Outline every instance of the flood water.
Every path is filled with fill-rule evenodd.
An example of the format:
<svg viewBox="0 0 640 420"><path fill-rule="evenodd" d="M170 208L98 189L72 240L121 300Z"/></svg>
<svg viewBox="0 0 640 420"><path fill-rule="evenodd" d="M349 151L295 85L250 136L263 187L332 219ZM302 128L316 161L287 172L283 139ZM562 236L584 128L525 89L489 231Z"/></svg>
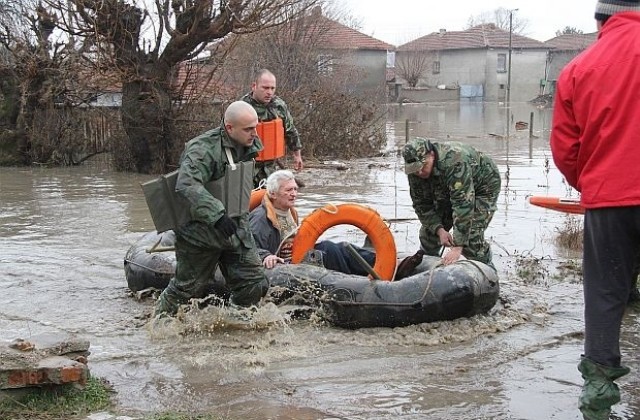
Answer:
<svg viewBox="0 0 640 420"><path fill-rule="evenodd" d="M578 196L565 183L553 164L548 144L550 111L525 104L513 105L514 121L528 121L533 112L533 140L527 131L511 131L511 141L504 141L505 111L499 104L457 103L400 106L389 109L389 151L404 143L408 124L410 135L467 142L494 157L503 175L503 187L494 219L488 230L501 283L501 299L489 314L472 318L394 328L344 330L322 323L322 319L292 320L274 305L260 308L249 323L237 321L225 310L213 307L191 312L184 321L153 329L147 322L153 303L150 299L138 301L129 293L123 271L123 258L128 248L153 227L139 184L152 177L111 172L107 163L99 160L76 168L0 168L0 339L28 338L42 332L75 334L92 342L89 366L93 375L106 378L114 387L117 413L141 416L163 410L216 414L231 419L580 419L577 403L581 382L576 366L582 349L582 291L579 277L559 268L579 261L580 253L556 246L557 231L568 223L581 223L578 218L531 206L526 199L532 195ZM302 216L325 204L351 201L372 206L391 223L399 253L409 254L418 250L417 226L400 157L391 152L385 157L349 162L351 170L307 169L299 175L306 185L300 192L299 207ZM623 402L614 408L614 419L632 419L640 416L638 311L628 311L622 334L623 359L633 372L620 380ZM325 237L359 242L363 235L353 227L342 226L330 229Z"/></svg>

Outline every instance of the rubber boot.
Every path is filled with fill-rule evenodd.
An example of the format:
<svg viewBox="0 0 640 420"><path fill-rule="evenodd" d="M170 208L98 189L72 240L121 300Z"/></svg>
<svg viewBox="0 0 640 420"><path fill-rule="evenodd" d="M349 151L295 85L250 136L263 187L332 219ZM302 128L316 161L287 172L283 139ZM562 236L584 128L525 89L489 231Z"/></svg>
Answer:
<svg viewBox="0 0 640 420"><path fill-rule="evenodd" d="M627 303L630 304L634 304L640 302L640 292L638 289L638 279L639 273L638 275L639 267L638 269L637 264L636 262L636 267L634 267L633 283Z"/></svg>
<svg viewBox="0 0 640 420"><path fill-rule="evenodd" d="M407 257L400 262L397 268L396 272L395 281L400 280L409 276L413 274L418 265L422 262L425 252L420 249L414 255Z"/></svg>
<svg viewBox="0 0 640 420"><path fill-rule="evenodd" d="M627 304L635 304L639 302L640 302L640 292L635 284L634 286L631 290L628 300Z"/></svg>
<svg viewBox="0 0 640 420"><path fill-rule="evenodd" d="M620 392L618 386L613 381L629 373L630 369L624 366L616 367L605 366L595 362L583 356L578 366L578 370L581 372L584 382L581 395L579 399L579 408L582 413L585 420L608 420L612 406L620 401Z"/></svg>

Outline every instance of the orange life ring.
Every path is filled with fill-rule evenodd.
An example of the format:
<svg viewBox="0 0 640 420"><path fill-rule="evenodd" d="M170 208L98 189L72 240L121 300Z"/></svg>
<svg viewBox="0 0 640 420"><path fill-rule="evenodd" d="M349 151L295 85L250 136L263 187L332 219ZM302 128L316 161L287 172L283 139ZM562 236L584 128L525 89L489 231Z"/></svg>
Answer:
<svg viewBox="0 0 640 420"><path fill-rule="evenodd" d="M250 198L249 207L250 211L254 209L260 205L266 192L266 189L260 188L262 189L258 189L252 190Z"/></svg>
<svg viewBox="0 0 640 420"><path fill-rule="evenodd" d="M307 251L313 248L318 238L328 229L336 225L345 224L356 226L365 232L371 240L376 252L374 271L384 280L390 281L394 276L397 260L397 252L394 238L388 226L376 211L368 207L356 204L341 204L325 206L315 210L303 220L294 238L292 246L292 263L300 263Z"/></svg>

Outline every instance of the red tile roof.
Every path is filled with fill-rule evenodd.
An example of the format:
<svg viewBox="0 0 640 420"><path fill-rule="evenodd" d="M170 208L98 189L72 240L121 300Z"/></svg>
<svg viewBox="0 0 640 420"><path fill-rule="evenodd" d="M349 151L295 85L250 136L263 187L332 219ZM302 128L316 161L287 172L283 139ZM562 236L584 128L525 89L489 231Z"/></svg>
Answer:
<svg viewBox="0 0 640 420"><path fill-rule="evenodd" d="M580 51L585 49L594 42L596 41L598 33L594 32L595 33L583 34L566 34L555 37L549 40L545 41L546 45L551 47L558 51Z"/></svg>
<svg viewBox="0 0 640 420"><path fill-rule="evenodd" d="M498 28L493 24L482 24L463 31L445 31L435 32L409 42L398 47L396 51L450 50L457 49L500 48L508 48L509 44L509 31ZM543 43L539 41L513 33L512 32L511 37L512 48L521 49L545 49L550 48Z"/></svg>
<svg viewBox="0 0 640 420"><path fill-rule="evenodd" d="M305 39L315 47L340 50L370 50L393 51L396 47L347 26L325 16L318 9L314 9L311 13L304 17L294 20L289 21L281 25L267 28L253 34L268 33L288 34L293 42L304 42ZM239 35L232 33L223 40L233 44L233 39ZM213 44L206 49L213 50L217 47ZM301 37L303 41L296 40Z"/></svg>
<svg viewBox="0 0 640 420"><path fill-rule="evenodd" d="M396 48L392 45L384 42L356 30L324 16L319 16L315 25L322 28L321 37L322 42L321 46L331 49L364 50L374 50L391 51Z"/></svg>

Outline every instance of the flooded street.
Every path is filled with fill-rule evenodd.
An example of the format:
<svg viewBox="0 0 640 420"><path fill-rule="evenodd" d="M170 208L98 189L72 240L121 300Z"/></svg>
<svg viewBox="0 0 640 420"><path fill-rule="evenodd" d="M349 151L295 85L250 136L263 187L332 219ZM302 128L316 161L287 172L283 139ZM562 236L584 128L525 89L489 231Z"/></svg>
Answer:
<svg viewBox="0 0 640 420"><path fill-rule="evenodd" d="M468 142L495 159L503 176L503 187L495 216L488 230L501 283L501 299L489 314L472 318L394 328L344 330L325 324L319 317L294 321L272 304L260 308L250 323L235 322L226 310L212 307L190 312L186 320L157 330L146 323L153 304L152 300L137 301L128 290L122 262L128 248L154 227L139 186L153 177L111 172L107 163L98 161L76 168L0 168L0 339L28 338L42 332L74 333L91 341L89 364L92 374L106 378L116 389L117 413L141 416L157 411L209 412L231 419L581 419L576 405L582 381L576 367L582 347L582 290L579 276L560 270L568 263L580 264L580 253L556 246L557 233L573 217L529 205L527 198L532 195L578 196L567 187L552 161L548 141L551 111L524 104L513 105L514 121L528 121L533 111L535 138L530 142L528 131L513 131L510 142L504 141L505 109L494 103L400 105L389 110L390 151L404 144L408 119L410 135ZM306 185L297 203L302 216L327 203L356 202L373 207L390 222L400 255L417 251L419 223L415 218L400 157L391 152L385 157L349 162L350 170L307 169L299 175ZM640 417L639 310L627 313L622 332L623 360L633 371L620 380L623 402L613 408L614 419L632 419ZM329 229L325 237L361 243L364 235L355 228L342 226Z"/></svg>

